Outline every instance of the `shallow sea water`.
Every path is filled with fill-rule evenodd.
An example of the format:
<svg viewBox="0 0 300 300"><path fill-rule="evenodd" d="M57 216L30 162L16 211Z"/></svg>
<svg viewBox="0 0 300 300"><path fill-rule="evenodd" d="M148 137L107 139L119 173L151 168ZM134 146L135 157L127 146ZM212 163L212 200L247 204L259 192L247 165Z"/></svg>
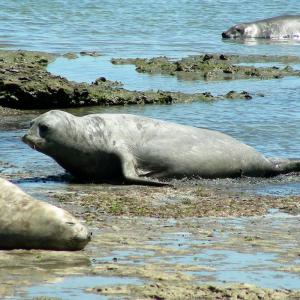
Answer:
<svg viewBox="0 0 300 300"><path fill-rule="evenodd" d="M41 1L35 0L21 1L15 0L2 0L0 4L1 17L0 28L0 41L3 46L33 50L43 50L61 53L70 51L97 50L108 56L151 56L164 55L181 57L190 54L196 54L200 52L214 52L218 51L248 53L297 54L299 45L287 41L283 41L275 45L268 41L257 44L254 40L246 44L242 43L223 42L220 37L221 32L237 23L265 18L283 14L297 14L298 0L290 0L284 1L276 0L269 2L258 0L251 1L243 0L221 0L215 1L207 0L199 1L195 0L169 1L142 0L118 1L105 0L101 1L85 0L78 1L66 0Z"/></svg>
<svg viewBox="0 0 300 300"><path fill-rule="evenodd" d="M239 22L248 21L284 14L295 14L299 3L295 0L284 1L208 0L159 1L149 0L116 1L68 0L38 1L1 0L0 5L0 49L20 49L51 52L62 54L69 52L96 51L101 53L100 57L81 56L74 60L59 58L47 68L50 72L64 76L71 80L90 82L101 76L124 83L125 89L138 90L158 89L191 93L209 91L215 95L226 93L231 90L245 90L254 95L251 101L237 101L222 100L211 103L197 103L172 105L112 107L94 107L68 110L79 115L98 112L133 113L199 127L204 127L222 131L256 148L267 156L278 156L292 158L300 158L300 78L290 77L273 80L185 81L170 76L138 74L132 65L116 66L111 64L110 59L114 57L153 57L163 55L176 58L205 53L269 54L276 55L300 55L300 41L272 41L254 40L242 42L234 41L223 41L220 35L222 31ZM47 189L67 189L68 185L60 179L50 180L48 176L59 176L63 174L63 170L49 158L28 148L20 139L35 114L27 114L22 116L6 118L0 121L0 161L7 163L10 167L0 165L0 173L12 177L16 183L32 194L42 197ZM282 274L275 280L276 275L270 270L263 273L255 269L253 273L246 273L252 264L268 262L274 257L264 254L241 254L224 250L220 255L218 265L222 272L214 274L218 281L248 280L259 285L260 279L263 286L296 288L299 282L296 275ZM207 184L219 184L243 192L277 195L300 195L300 175L263 180L230 180L212 181ZM77 299L83 295L81 290L90 279L88 275L85 279L70 278L56 285L38 285L27 291L28 300L37 295L53 295L67 299ZM202 252L201 259L215 259L216 252ZM31 173L32 178L28 180L20 179L24 172ZM235 268L234 263L247 259L244 266L240 264ZM71 289L78 281L83 285L77 289ZM103 298L90 295L90 299ZM166 243L169 247L171 242L166 239ZM194 259L194 257L185 257L182 259Z"/></svg>

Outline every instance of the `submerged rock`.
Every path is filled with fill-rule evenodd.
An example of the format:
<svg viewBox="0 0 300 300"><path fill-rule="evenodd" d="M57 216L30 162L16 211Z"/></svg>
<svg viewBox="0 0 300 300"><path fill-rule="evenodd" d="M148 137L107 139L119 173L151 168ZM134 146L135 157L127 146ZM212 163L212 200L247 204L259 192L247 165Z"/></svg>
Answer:
<svg viewBox="0 0 300 300"><path fill-rule="evenodd" d="M68 53L63 54L63 58L64 57L71 60L71 59L75 59L79 57L78 56L77 54L72 52L68 52Z"/></svg>
<svg viewBox="0 0 300 300"><path fill-rule="evenodd" d="M231 99L244 99L248 100L252 99L252 97L248 92L244 91L240 92L241 93L234 91L229 91L225 96L226 98Z"/></svg>
<svg viewBox="0 0 300 300"><path fill-rule="evenodd" d="M0 224L0 249L36 249L59 250L80 250L91 240L91 234L86 227L79 223L79 221L66 211L50 204L40 201L34 199L12 183L0 178L0 207L1 211Z"/></svg>
<svg viewBox="0 0 300 300"><path fill-rule="evenodd" d="M86 56L97 57L102 55L98 52L96 51L95 51L81 51L80 54L82 56Z"/></svg>

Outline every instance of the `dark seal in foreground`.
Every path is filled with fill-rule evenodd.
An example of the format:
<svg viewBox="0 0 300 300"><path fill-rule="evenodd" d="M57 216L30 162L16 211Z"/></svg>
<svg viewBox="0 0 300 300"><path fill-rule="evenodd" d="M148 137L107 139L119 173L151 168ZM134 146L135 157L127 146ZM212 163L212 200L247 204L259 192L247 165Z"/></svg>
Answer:
<svg viewBox="0 0 300 300"><path fill-rule="evenodd" d="M271 159L265 157L254 149L225 134L215 131L187 126L139 116L126 114L93 114L80 117L58 110L52 110L34 119L28 133L23 137L23 141L33 148L52 157L64 168L76 177L86 180L109 181L120 181L130 183L158 185L163 183L154 181L150 178L177 178L198 176L204 178L216 178L250 176L270 176L300 170L300 161L292 161L284 159Z"/></svg>
<svg viewBox="0 0 300 300"><path fill-rule="evenodd" d="M91 238L91 233L79 221L66 211L51 204L36 200L22 191L21 189L6 180L0 178L0 208L1 212L0 221L0 249L35 249L58 250L79 250L84 248Z"/></svg>
<svg viewBox="0 0 300 300"><path fill-rule="evenodd" d="M222 33L222 38L233 38L231 39L240 38L255 38L278 39L300 39L300 15L287 15L283 16L279 16L271 18L256 21L252 22L242 23L234 26Z"/></svg>

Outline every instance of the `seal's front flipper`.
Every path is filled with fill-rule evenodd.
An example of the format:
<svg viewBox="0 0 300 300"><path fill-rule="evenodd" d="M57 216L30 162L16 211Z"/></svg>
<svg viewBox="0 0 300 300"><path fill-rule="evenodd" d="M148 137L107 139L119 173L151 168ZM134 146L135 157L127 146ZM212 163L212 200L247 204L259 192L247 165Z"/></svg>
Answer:
<svg viewBox="0 0 300 300"><path fill-rule="evenodd" d="M123 175L125 182L125 183L142 185L155 186L171 186L171 184L159 181L152 180L147 178L139 177L139 176L136 171L134 163L134 159L130 157L130 155L125 156L127 155L122 154L121 156L121 160Z"/></svg>

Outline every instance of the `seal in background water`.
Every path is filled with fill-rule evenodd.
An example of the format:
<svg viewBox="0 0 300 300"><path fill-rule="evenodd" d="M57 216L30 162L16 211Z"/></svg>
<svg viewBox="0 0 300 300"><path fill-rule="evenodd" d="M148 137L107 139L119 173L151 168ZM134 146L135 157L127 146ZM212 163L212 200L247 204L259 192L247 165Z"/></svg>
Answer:
<svg viewBox="0 0 300 300"><path fill-rule="evenodd" d="M270 176L300 170L300 161L293 161L282 159L268 159L254 149L225 134L215 131L177 124L135 115L123 114L93 114L80 117L58 110L52 110L34 119L28 133L23 137L23 141L33 148L52 157L64 168L76 177L91 181L119 181L129 183L156 185L164 184L151 179L192 177L215 178L250 176Z"/></svg>
<svg viewBox="0 0 300 300"><path fill-rule="evenodd" d="M33 199L33 198L25 193L18 187L6 180L0 178L0 209L1 213L0 220L0 249L36 249L59 250L81 250L91 240L91 233L70 214L62 209L47 203Z"/></svg>
<svg viewBox="0 0 300 300"><path fill-rule="evenodd" d="M253 22L243 23L236 25L232 27L228 30L222 33L222 38L229 38L233 39L240 38L254 38L277 39L300 39L300 15L288 15L284 16L279 16L271 18L260 20Z"/></svg>

